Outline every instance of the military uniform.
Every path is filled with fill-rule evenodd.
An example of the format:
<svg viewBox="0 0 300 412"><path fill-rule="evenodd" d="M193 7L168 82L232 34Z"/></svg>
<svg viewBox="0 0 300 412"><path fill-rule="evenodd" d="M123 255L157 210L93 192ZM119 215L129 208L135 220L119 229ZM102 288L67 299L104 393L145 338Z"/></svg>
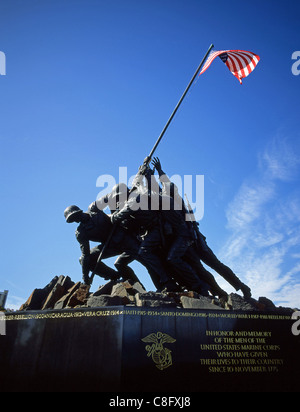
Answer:
<svg viewBox="0 0 300 412"><path fill-rule="evenodd" d="M122 209L114 213L111 218L114 224L118 223L128 230L128 231L142 238L138 253L140 259L145 263L154 284L160 290L170 279L165 269L158 252L162 244L161 234L159 224L159 211L147 207L149 198L147 192L137 192L136 195L131 196ZM143 204L143 208L138 207Z"/></svg>
<svg viewBox="0 0 300 412"><path fill-rule="evenodd" d="M82 255L80 259L84 281L88 282L88 276L90 271L94 272L106 279L119 279L121 276L135 280L138 280L134 272L129 270L122 272L122 266L119 266L117 271L109 267L102 262L98 262L98 258L104 247L106 241L111 233L113 226L108 215L101 211L97 213L88 214L77 208L76 214L81 213L80 223L75 233L77 241L79 242ZM125 251L134 259L138 259L139 241L128 234L124 229L117 227L114 231L113 235L103 251L102 258L104 259L119 255ZM71 217L66 208L65 214L67 222L70 223L74 221L74 212ZM90 241L101 243L99 245L91 249L90 246Z"/></svg>
<svg viewBox="0 0 300 412"><path fill-rule="evenodd" d="M188 250L185 259L196 269L199 276L209 284L211 288L211 292L220 296L226 295L226 292L221 289L215 280L212 274L205 269L199 259L212 268L237 290L241 290L246 298L251 298L251 292L249 287L240 281L240 280L230 268L221 262L219 260L213 252L207 245L205 236L198 230L199 236L195 238L196 242L195 246L192 250ZM162 171L159 160L156 158L154 162L156 164L160 179L166 192L171 193L179 204L181 203L182 209L185 214L185 207L183 199L178 194L177 188L170 180L166 174Z"/></svg>

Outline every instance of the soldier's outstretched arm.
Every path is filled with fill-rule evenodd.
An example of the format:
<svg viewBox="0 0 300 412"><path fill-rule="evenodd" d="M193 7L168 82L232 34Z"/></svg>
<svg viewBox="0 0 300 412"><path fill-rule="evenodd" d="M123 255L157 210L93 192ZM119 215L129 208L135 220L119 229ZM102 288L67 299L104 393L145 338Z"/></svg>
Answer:
<svg viewBox="0 0 300 412"><path fill-rule="evenodd" d="M157 171L159 175L159 180L160 178L161 183L169 183L171 182L169 178L162 169L161 163L158 157L154 157L152 161L152 165L154 166Z"/></svg>

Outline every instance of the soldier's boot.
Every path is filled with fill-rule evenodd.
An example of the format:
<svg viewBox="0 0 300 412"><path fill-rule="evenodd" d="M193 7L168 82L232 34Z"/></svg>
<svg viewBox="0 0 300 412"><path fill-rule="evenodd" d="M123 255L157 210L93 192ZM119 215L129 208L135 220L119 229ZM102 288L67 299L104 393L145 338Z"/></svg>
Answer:
<svg viewBox="0 0 300 412"><path fill-rule="evenodd" d="M239 290L241 290L244 296L244 297L246 300L251 298L252 294L251 295L251 290L248 286L241 282L241 285Z"/></svg>

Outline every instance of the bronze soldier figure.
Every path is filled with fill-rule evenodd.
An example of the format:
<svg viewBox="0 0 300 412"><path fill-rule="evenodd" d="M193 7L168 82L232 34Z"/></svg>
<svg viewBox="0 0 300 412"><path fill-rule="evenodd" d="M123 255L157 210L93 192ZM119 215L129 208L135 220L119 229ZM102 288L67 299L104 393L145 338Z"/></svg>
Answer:
<svg viewBox="0 0 300 412"><path fill-rule="evenodd" d="M198 230L198 237L194 248L198 255L198 258L213 269L219 274L238 291L241 290L245 298L247 299L251 297L251 291L249 287L240 281L240 280L230 268L221 262L219 260L213 252L207 245L205 236ZM187 257L188 261L197 264L200 270L199 275L205 279L212 286L214 291L219 295L223 296L227 293L218 286L213 277L206 269L202 270L201 266L196 261L195 257L190 253ZM158 158L154 158L152 162L159 175L160 180L163 185L173 185L169 178L162 169L161 163ZM184 200L179 195L177 190L173 187L174 198L177 198L177 202L181 202L183 210L185 211ZM172 186L168 186L168 193L172 192Z"/></svg>
<svg viewBox="0 0 300 412"><path fill-rule="evenodd" d="M86 284L90 282L89 273L91 271L107 279L117 279L121 277L138 281L137 277L132 270L126 270L124 274L120 265L117 271L105 265L102 261L98 261L99 256L112 230L112 224L108 215L101 211L91 214L83 212L78 206L72 205L65 209L64 214L67 223L77 222L79 225L75 233L77 239L79 243L82 254L80 260L82 266L83 280ZM125 251L135 259L143 263L138 257L139 244L138 240L130 236L124 229L117 227L109 243L103 251L102 259L119 255ZM90 250L90 241L99 242L101 243Z"/></svg>
<svg viewBox="0 0 300 412"><path fill-rule="evenodd" d="M178 289L172 280L173 277L179 284L191 290L195 290L204 295L208 294L207 286L199 279L190 265L182 257L190 244L189 235L186 229L186 225L181 216L172 205L173 201L170 197L167 203L171 206L167 210L163 210L162 205L165 199L155 190L160 188L152 178L153 172L149 167L143 171L147 185L143 186L143 176L141 173L137 175L135 181L138 181L135 195L131 197L121 210L113 214L111 218L113 222L122 222L126 221L126 224L131 221L131 226L131 230L141 231L143 240L138 254L147 262L148 266L152 265L153 270L159 277L159 285L156 278L154 281L155 285L167 290ZM162 227L166 221L172 228L173 236L168 252L165 251L164 236ZM132 228L136 224L136 228Z"/></svg>

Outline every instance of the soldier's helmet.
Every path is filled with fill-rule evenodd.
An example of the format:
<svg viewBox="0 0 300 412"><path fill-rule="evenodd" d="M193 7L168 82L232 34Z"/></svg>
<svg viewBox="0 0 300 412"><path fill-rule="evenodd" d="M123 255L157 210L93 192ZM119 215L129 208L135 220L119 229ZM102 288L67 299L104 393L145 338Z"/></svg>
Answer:
<svg viewBox="0 0 300 412"><path fill-rule="evenodd" d="M75 216L82 212L82 211L79 207L75 205L70 205L72 206L67 207L64 212L64 216L66 220L67 223L71 223L74 222L74 218L77 217Z"/></svg>

